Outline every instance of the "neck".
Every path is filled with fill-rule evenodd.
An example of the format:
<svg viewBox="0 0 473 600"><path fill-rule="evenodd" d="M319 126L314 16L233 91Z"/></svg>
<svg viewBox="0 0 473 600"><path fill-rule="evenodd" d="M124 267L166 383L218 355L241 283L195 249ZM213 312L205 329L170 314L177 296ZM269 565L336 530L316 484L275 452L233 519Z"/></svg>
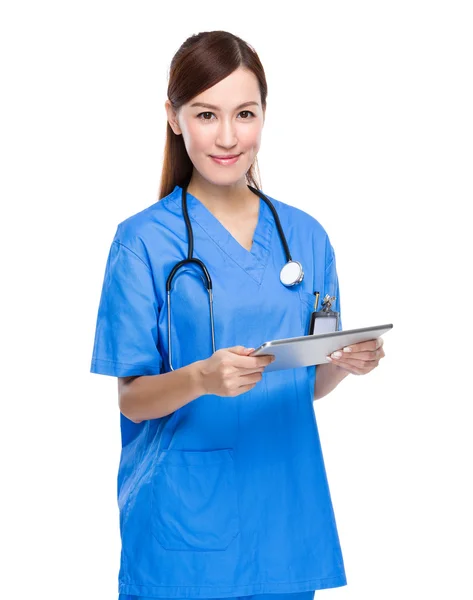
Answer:
<svg viewBox="0 0 473 600"><path fill-rule="evenodd" d="M188 193L196 197L209 210L215 214L224 215L243 213L250 211L259 206L260 201L258 196L248 189L246 181L241 181L228 185L214 185L205 180L197 178L193 176L190 181L187 189Z"/></svg>

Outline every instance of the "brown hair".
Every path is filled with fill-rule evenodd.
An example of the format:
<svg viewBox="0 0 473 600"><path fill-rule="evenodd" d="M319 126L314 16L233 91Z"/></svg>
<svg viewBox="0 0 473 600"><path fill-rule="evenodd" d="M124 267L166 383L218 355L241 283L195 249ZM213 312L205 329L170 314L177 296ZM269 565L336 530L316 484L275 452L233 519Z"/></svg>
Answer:
<svg viewBox="0 0 473 600"><path fill-rule="evenodd" d="M258 56L252 47L240 38L228 32L219 31L202 32L188 38L177 51L171 62L167 95L175 111L196 96L228 76L240 66L254 73L258 81L263 111L266 107L267 85L264 70ZM182 135L176 135L167 121L166 138L160 187L159 200L171 193L176 185L182 185L189 182L192 174L193 165L187 153ZM246 174L247 183L261 190L259 182L260 178L256 173L257 163L256 158Z"/></svg>

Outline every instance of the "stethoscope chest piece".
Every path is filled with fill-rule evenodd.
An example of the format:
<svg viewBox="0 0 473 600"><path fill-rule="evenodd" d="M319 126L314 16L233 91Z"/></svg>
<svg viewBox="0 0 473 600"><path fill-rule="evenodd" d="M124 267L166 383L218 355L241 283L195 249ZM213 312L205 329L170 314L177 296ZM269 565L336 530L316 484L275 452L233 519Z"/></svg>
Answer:
<svg viewBox="0 0 473 600"><path fill-rule="evenodd" d="M303 280L304 274L303 269L301 264L297 261L290 260L283 266L280 272L280 280L283 285L287 286L291 286L295 285L299 283Z"/></svg>

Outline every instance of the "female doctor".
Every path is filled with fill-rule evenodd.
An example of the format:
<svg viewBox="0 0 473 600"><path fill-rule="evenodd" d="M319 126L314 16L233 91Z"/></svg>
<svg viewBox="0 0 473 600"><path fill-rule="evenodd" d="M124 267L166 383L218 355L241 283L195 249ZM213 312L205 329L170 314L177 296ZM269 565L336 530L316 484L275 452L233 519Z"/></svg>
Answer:
<svg viewBox="0 0 473 600"><path fill-rule="evenodd" d="M265 117L267 89L264 70L255 51L241 39L222 30L196 34L185 41L172 60L167 101L167 135L159 201L119 223L108 255L97 317L91 372L118 377L122 446L117 481L121 542L119 599L261 597L283 595L288 600L312 600L315 590L346 585L346 577L312 401L328 394L350 373L361 375L373 370L383 356L382 338L355 345L322 366L264 372L272 357L250 357L251 350L267 340L306 335L316 291L336 297L334 309L340 311L340 298L334 251L326 232L315 218L295 207L262 193L254 170Z"/></svg>

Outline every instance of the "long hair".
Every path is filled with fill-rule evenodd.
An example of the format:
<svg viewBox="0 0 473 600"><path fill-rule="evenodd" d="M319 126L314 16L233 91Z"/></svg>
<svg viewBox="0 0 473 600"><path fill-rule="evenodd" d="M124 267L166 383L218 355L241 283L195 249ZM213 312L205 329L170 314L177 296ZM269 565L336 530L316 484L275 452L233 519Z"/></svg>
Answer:
<svg viewBox="0 0 473 600"><path fill-rule="evenodd" d="M219 30L199 33L188 38L181 46L171 61L167 96L175 111L196 96L228 76L240 66L253 72L258 80L263 110L266 108L267 86L264 70L258 56L252 47L240 38L228 32ZM192 175L193 165L188 155L182 135L176 135L167 121L166 137L160 185L159 200L172 192L175 186L188 183ZM256 159L246 173L246 182L261 190L258 165Z"/></svg>

